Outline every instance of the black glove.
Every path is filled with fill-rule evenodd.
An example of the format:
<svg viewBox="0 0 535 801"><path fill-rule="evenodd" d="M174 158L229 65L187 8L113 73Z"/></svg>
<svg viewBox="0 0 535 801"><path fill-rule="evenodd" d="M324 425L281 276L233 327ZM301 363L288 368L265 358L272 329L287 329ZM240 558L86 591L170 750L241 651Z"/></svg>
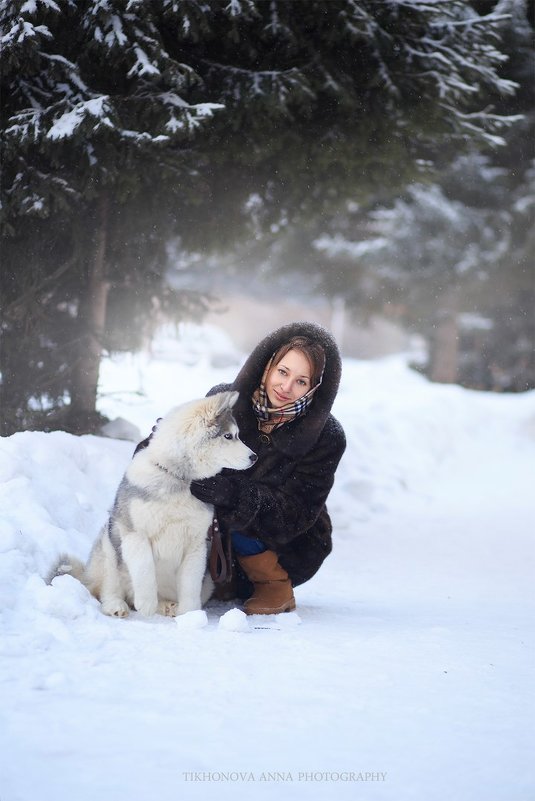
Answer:
<svg viewBox="0 0 535 801"><path fill-rule="evenodd" d="M220 475L200 480L191 481L190 488L191 493L199 500L224 508L232 508L236 506L238 499L239 492L238 487L238 480L232 477Z"/></svg>

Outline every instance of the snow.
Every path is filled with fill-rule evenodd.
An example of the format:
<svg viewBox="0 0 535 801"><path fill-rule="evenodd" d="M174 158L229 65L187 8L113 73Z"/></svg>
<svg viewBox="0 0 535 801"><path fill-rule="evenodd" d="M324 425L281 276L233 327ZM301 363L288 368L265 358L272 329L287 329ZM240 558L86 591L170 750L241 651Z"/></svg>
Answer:
<svg viewBox="0 0 535 801"><path fill-rule="evenodd" d="M28 0L23 3L19 11L21 15L26 13L33 14L37 13L37 4L36 0ZM61 13L61 10L57 3L52 0L39 0L40 5L45 7L45 8L55 12Z"/></svg>
<svg viewBox="0 0 535 801"><path fill-rule="evenodd" d="M117 43L119 47L123 47L128 42L128 38L124 33L122 23L120 16L116 14L111 14L111 29L108 33L105 38L106 45L111 49ZM140 61L142 60L140 55L147 56L138 48L133 48ZM156 72L160 72L157 69Z"/></svg>
<svg viewBox="0 0 535 801"><path fill-rule="evenodd" d="M134 448L132 442L63 433L24 432L0 440L0 796L3 801L88 801L100 797L121 801L144 801L151 797L170 799L346 799L390 801L524 801L535 796L533 716L533 627L535 394L497 395L432 384L406 366L405 356L367 362L346 360L335 412L345 427L349 443L328 502L334 525L334 550L314 579L296 590L297 612L276 616L246 616L231 603L216 603L178 619L132 615L123 621L103 616L95 599L71 576L61 576L48 587L43 577L60 551L86 558ZM183 327L178 341L167 331L149 353L106 360L103 366L100 409L148 433L155 419L178 402L203 395L213 384L233 378L243 357L218 329Z"/></svg>
<svg viewBox="0 0 535 801"><path fill-rule="evenodd" d="M208 623L208 619L206 611L204 610L197 610L189 612L175 618L174 620L180 631L190 630L204 628Z"/></svg>
<svg viewBox="0 0 535 801"><path fill-rule="evenodd" d="M127 74L129 78L135 75L141 76L147 74L150 75L160 75L160 70L150 59L140 46L136 46L134 49L137 61Z"/></svg>
<svg viewBox="0 0 535 801"><path fill-rule="evenodd" d="M77 103L71 111L63 113L53 124L47 134L47 138L54 140L71 137L76 129L86 120L88 116L93 117L102 124L112 127L112 124L107 114L109 110L108 103L109 98L106 94L89 100Z"/></svg>

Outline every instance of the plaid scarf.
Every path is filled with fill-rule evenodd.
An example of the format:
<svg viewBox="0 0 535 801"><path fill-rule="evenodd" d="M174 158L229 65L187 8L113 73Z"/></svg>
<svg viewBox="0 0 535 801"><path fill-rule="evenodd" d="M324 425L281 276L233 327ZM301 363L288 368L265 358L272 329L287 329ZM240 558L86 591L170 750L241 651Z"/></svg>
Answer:
<svg viewBox="0 0 535 801"><path fill-rule="evenodd" d="M306 412L312 402L314 394L322 382L323 372L320 377L318 383L299 398L280 407L274 408L270 407L265 384L269 372L272 366L275 355L274 353L266 366L263 374L260 385L255 391L252 396L253 411L259 422L271 421L275 418L272 431L288 422L301 416Z"/></svg>

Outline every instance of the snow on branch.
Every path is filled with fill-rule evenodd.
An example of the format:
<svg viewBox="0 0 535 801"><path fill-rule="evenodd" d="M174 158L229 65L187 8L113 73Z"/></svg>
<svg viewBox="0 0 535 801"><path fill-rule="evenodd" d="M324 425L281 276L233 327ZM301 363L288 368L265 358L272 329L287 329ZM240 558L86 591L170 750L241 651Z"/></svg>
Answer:
<svg viewBox="0 0 535 801"><path fill-rule="evenodd" d="M347 33L350 38L374 40L380 30L385 37L390 38L389 34L381 28L375 17L366 10L361 3L356 0L347 0L346 8L341 10L338 15L341 23L341 32Z"/></svg>
<svg viewBox="0 0 535 801"><path fill-rule="evenodd" d="M479 139L494 147L504 145L506 140L501 136L497 135L497 132L508 128L512 125L524 119L524 115L511 115L507 116L494 114L487 110L483 110L479 112L468 113L464 113L457 107L446 104L441 104L444 109L448 111L451 119L455 121L461 132L470 135L470 138Z"/></svg>
<svg viewBox="0 0 535 801"><path fill-rule="evenodd" d="M27 163L23 158L19 157L20 170L16 173L10 185L4 189L6 198L11 199L19 196L20 209L23 214L33 215L42 217L47 215L50 209L50 204L49 200L52 195L61 196L70 200L81 198L79 193L63 178L48 172L44 172Z"/></svg>
<svg viewBox="0 0 535 801"><path fill-rule="evenodd" d="M35 14L37 11L37 0L26 0L22 5L19 11L20 14ZM54 0L38 0L39 4L50 10L61 14L61 9Z"/></svg>
<svg viewBox="0 0 535 801"><path fill-rule="evenodd" d="M150 59L142 48L137 45L134 49L136 60L133 66L127 73L128 77L148 75L159 75L161 74L159 69Z"/></svg>
<svg viewBox="0 0 535 801"><path fill-rule="evenodd" d="M86 96L89 94L89 89L81 77L79 70L75 64L59 54L51 54L40 50L39 55L43 61L47 61L65 68L65 77L64 82L57 84L57 88L62 90L65 95L74 95L73 86ZM68 86L69 82L72 85Z"/></svg>
<svg viewBox="0 0 535 801"><path fill-rule="evenodd" d="M225 89L225 93L234 98L236 102L241 102L245 99L254 100L269 100L276 97L280 113L288 114L288 105L290 101L302 101L304 97L315 98L315 94L310 85L304 73L304 68L294 67L282 70L251 70L239 67L221 64L216 62L203 59L202 63L206 64L210 71L216 71L220 72Z"/></svg>
<svg viewBox="0 0 535 801"><path fill-rule="evenodd" d="M110 128L114 127L108 115L111 111L109 104L109 96L104 95L77 104L73 109L61 115L54 123L47 133L47 138L53 140L61 139L73 136L77 128L90 117L94 117L97 122L95 127L106 126Z"/></svg>
<svg viewBox="0 0 535 801"><path fill-rule="evenodd" d="M232 18L254 16L258 16L258 12L256 8L254 0L229 0L223 10L225 14Z"/></svg>
<svg viewBox="0 0 535 801"><path fill-rule="evenodd" d="M26 39L37 39L40 37L44 37L48 39L53 39L52 35L49 29L44 25L34 25L29 21L19 18L15 24L11 27L9 31L0 38L0 43L3 47L23 44Z"/></svg>
<svg viewBox="0 0 535 801"><path fill-rule="evenodd" d="M12 123L6 128L5 133L6 141L10 139L16 139L22 143L37 139L40 133L42 115L39 109L33 108L12 116L10 122Z"/></svg>
<svg viewBox="0 0 535 801"><path fill-rule="evenodd" d="M456 100L467 94L478 93L483 83L494 85L496 89L506 94L513 94L517 86L513 81L499 78L494 66L507 58L499 52L489 48L475 53L461 50L456 46L450 46L433 39L423 38L420 43L420 49L407 44L406 49L414 63L419 62L422 66L420 77L431 76L435 78L440 98L452 95Z"/></svg>
<svg viewBox="0 0 535 801"><path fill-rule="evenodd" d="M106 45L111 48L116 43L121 47L125 45L128 41L128 39L124 32L122 22L118 15L115 14L110 17L110 29L105 38Z"/></svg>
<svg viewBox="0 0 535 801"><path fill-rule="evenodd" d="M140 146L144 146L148 144L162 144L169 141L169 137L161 134L154 136L146 131L140 131L125 129L118 130L118 132L121 137L127 140L131 143Z"/></svg>
<svg viewBox="0 0 535 801"><path fill-rule="evenodd" d="M164 127L171 133L176 135L181 132L190 133L196 129L213 116L214 111L225 108L222 104L212 103L202 103L194 105L190 105L184 102L181 98L176 97L172 102L167 101L166 104L174 107ZM174 111L179 110L178 116ZM180 103L176 102L180 99Z"/></svg>
<svg viewBox="0 0 535 801"><path fill-rule="evenodd" d="M276 0L271 0L270 9L270 19L263 29L273 37L280 36L291 42L295 41L295 37L291 29L285 24L281 20L278 12Z"/></svg>

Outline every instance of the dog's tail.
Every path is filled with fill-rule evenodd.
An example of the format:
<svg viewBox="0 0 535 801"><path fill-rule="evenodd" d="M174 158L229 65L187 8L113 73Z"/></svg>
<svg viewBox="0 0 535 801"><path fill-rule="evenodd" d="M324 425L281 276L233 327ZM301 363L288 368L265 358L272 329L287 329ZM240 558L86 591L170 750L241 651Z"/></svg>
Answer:
<svg viewBox="0 0 535 801"><path fill-rule="evenodd" d="M88 580L85 565L77 558L64 554L62 554L57 560L49 572L46 579L46 584L51 584L53 579L58 576L67 575L72 576L83 584L87 586Z"/></svg>

